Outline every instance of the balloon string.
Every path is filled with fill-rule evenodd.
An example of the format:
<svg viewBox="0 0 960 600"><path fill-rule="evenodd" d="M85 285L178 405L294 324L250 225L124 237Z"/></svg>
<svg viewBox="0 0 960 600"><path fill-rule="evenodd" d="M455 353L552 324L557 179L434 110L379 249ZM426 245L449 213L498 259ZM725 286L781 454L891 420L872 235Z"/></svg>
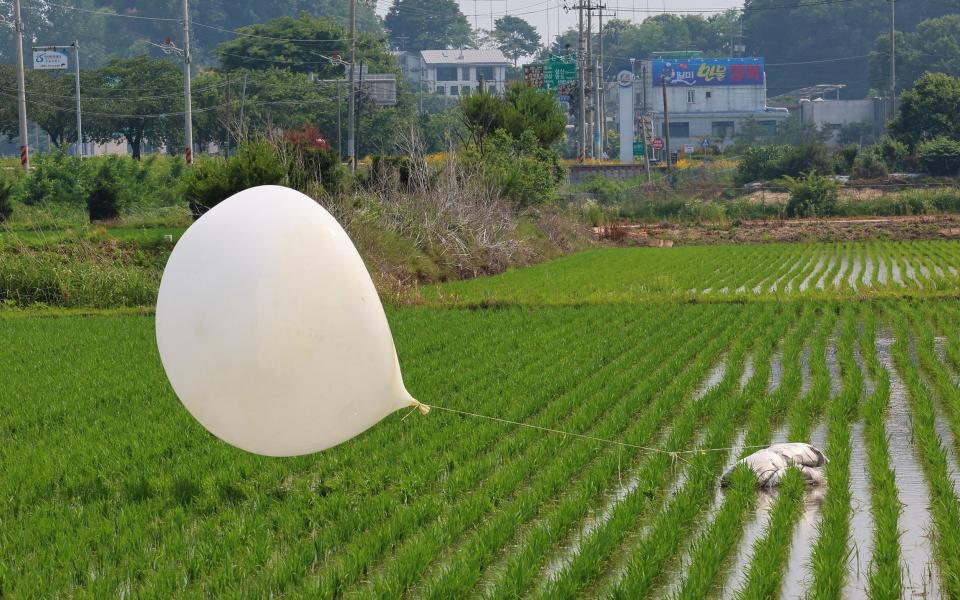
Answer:
<svg viewBox="0 0 960 600"><path fill-rule="evenodd" d="M667 454L676 459L678 454L694 454L710 452L724 452L739 449L767 448L767 444L714 448L704 448L672 451L639 445L626 442L570 432L492 416L479 414L441 406L434 404L428 405L418 402L414 405L414 409L419 409L422 414L426 414L432 409L494 421L515 426L522 427L614 445L650 452ZM400 420L403 420L413 412L412 410Z"/></svg>

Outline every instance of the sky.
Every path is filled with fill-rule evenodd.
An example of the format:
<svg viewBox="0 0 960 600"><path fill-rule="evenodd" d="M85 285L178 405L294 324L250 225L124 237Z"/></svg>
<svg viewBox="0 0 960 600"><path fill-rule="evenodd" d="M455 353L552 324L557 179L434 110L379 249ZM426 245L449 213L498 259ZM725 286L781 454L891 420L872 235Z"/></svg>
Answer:
<svg viewBox="0 0 960 600"><path fill-rule="evenodd" d="M564 6L575 6L578 0L456 0L473 28L490 29L492 20L507 14L522 17L536 27L543 41L551 40L560 32L577 25L577 10L563 11ZM601 0L606 2L604 19L618 18L641 22L646 16L660 14L664 12L703 11L707 14L719 12L729 8L743 7L743 0L668 0ZM378 0L376 13L384 17L392 4L392 0Z"/></svg>

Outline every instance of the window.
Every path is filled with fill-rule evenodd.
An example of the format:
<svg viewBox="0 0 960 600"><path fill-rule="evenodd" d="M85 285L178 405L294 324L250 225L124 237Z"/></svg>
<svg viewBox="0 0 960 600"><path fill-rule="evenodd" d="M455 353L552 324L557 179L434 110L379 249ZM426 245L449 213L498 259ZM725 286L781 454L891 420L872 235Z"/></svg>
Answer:
<svg viewBox="0 0 960 600"><path fill-rule="evenodd" d="M684 138L689 137L689 122L671 122L669 125L669 136L676 138Z"/></svg>
<svg viewBox="0 0 960 600"><path fill-rule="evenodd" d="M436 89L437 94L440 95L445 95L445 87L443 86L437 86Z"/></svg>
<svg viewBox="0 0 960 600"><path fill-rule="evenodd" d="M453 96L457 96L459 95L459 91L458 86L454 85L450 87L450 95Z"/></svg>
<svg viewBox="0 0 960 600"><path fill-rule="evenodd" d="M758 125L764 135L771 136L775 135L777 130L777 122L774 120L758 120Z"/></svg>
<svg viewBox="0 0 960 600"><path fill-rule="evenodd" d="M714 121L712 124L712 137L722 139L728 139L733 137L735 129L735 125L733 121Z"/></svg>
<svg viewBox="0 0 960 600"><path fill-rule="evenodd" d="M695 91L693 90L688 90L687 93L687 102L690 103L695 103Z"/></svg>
<svg viewBox="0 0 960 600"><path fill-rule="evenodd" d="M460 69L460 80L463 81L468 81L470 80L469 75L469 67L464 67Z"/></svg>
<svg viewBox="0 0 960 600"><path fill-rule="evenodd" d="M495 76L494 67L489 66L485 67L476 67L476 80L478 81L482 79L484 81L491 82L495 80Z"/></svg>
<svg viewBox="0 0 960 600"><path fill-rule="evenodd" d="M437 67L436 70L437 77L436 78L437 81L456 81L458 76L458 67Z"/></svg>
<svg viewBox="0 0 960 600"><path fill-rule="evenodd" d="M712 92L710 91L706 91L705 93L705 97L706 99L710 99L712 96Z"/></svg>
<svg viewBox="0 0 960 600"><path fill-rule="evenodd" d="M471 91L471 87L468 85L463 85L462 88L462 94L465 96L470 95Z"/></svg>

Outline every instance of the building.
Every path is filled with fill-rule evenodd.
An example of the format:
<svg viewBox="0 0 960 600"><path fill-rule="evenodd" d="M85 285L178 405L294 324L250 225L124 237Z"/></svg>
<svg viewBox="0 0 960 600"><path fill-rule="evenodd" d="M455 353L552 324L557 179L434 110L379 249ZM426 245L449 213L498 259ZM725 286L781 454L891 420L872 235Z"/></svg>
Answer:
<svg viewBox="0 0 960 600"><path fill-rule="evenodd" d="M830 134L826 141L833 146L839 146L839 134L842 127L854 125L862 125L863 133L869 133L870 137L880 137L884 129L887 104L883 98L873 98L854 100L828 100L821 98L811 99L800 99L799 104L801 124L810 124Z"/></svg>
<svg viewBox="0 0 960 600"><path fill-rule="evenodd" d="M481 80L485 90L502 93L505 87L507 68L513 64L498 50L452 49L448 50L425 50L418 53L401 52L396 54L399 64L406 79L416 87L421 86L424 91L446 96L458 97L480 89Z"/></svg>
<svg viewBox="0 0 960 600"><path fill-rule="evenodd" d="M763 58L701 58L693 53L663 53L655 58L637 62L639 86L635 86L635 112L639 115L651 115L653 135L666 139L668 131L671 151L677 151L691 145L699 149L706 139L708 145L722 148L731 144L747 123L773 133L779 124L789 116L787 108L768 107L764 62ZM664 128L664 97L666 101L668 128Z"/></svg>

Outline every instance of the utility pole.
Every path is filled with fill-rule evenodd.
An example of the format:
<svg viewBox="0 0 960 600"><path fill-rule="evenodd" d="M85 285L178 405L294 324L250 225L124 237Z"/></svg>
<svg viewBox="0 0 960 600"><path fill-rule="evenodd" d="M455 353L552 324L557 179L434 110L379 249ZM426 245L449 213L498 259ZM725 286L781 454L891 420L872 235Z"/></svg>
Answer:
<svg viewBox="0 0 960 600"><path fill-rule="evenodd" d="M19 132L20 142L20 156L21 164L24 169L29 169L29 158L26 107L23 44L23 24L21 16L21 0L15 0L15 26L17 38L17 74L18 96Z"/></svg>
<svg viewBox="0 0 960 600"><path fill-rule="evenodd" d="M589 86L587 89L592 88L594 83L592 44L592 12L593 8L591 0L587 0L586 13L587 22L586 27L586 48L585 63L587 76L586 81ZM590 106L587 117L587 148L590 148L590 158L597 159L593 148L595 115L595 108L593 105L593 94L596 91L591 89L588 95L588 103Z"/></svg>
<svg viewBox="0 0 960 600"><path fill-rule="evenodd" d="M668 173L671 169L671 148L670 143L669 120L668 111L667 88L666 78L664 77L661 81L662 87L663 109L663 130L665 141L665 149L667 169Z"/></svg>
<svg viewBox="0 0 960 600"><path fill-rule="evenodd" d="M225 142L224 151L225 158L229 158L230 138L230 129L232 117L232 110L229 75L226 75L225 80L225 100L224 123Z"/></svg>
<svg viewBox="0 0 960 600"><path fill-rule="evenodd" d="M81 114L80 85L79 47L79 43L76 39L73 44L74 53L75 71L76 112L76 117L77 139L76 153L79 158L83 159L83 142Z"/></svg>
<svg viewBox="0 0 960 600"><path fill-rule="evenodd" d="M183 0L183 26L184 30L183 51L184 78L185 128L185 156L187 165L192 164L193 160L192 104L191 81L191 66L189 16L188 0Z"/></svg>
<svg viewBox="0 0 960 600"><path fill-rule="evenodd" d="M595 161L603 158L602 139L602 133L603 125L601 119L601 84L600 63L598 59L595 63L594 82L594 150L593 152Z"/></svg>
<svg viewBox="0 0 960 600"><path fill-rule="evenodd" d="M603 37L603 12L605 5L598 5L599 10L598 15L598 36L599 50L598 73L598 87L597 91L598 97L597 103L599 116L600 130L600 155L602 157L606 150L606 114L605 93L606 87L604 73L605 71L603 57L604 42Z"/></svg>
<svg viewBox="0 0 960 600"><path fill-rule="evenodd" d="M350 165L351 172L355 173L356 168L355 145L355 79L356 45L355 33L356 27L356 0L350 0L350 58L348 104L348 126L347 159Z"/></svg>
<svg viewBox="0 0 960 600"><path fill-rule="evenodd" d="M579 31L577 65L578 67L579 108L578 129L578 162L584 162L586 153L585 149L586 145L585 90L585 77L584 71L585 61L584 20L583 21L584 0L579 0L578 5L578 27ZM23 126L25 131L25 123Z"/></svg>
<svg viewBox="0 0 960 600"><path fill-rule="evenodd" d="M896 65L895 42L895 0L889 0L890 4L890 96L890 118L894 118L896 111Z"/></svg>

